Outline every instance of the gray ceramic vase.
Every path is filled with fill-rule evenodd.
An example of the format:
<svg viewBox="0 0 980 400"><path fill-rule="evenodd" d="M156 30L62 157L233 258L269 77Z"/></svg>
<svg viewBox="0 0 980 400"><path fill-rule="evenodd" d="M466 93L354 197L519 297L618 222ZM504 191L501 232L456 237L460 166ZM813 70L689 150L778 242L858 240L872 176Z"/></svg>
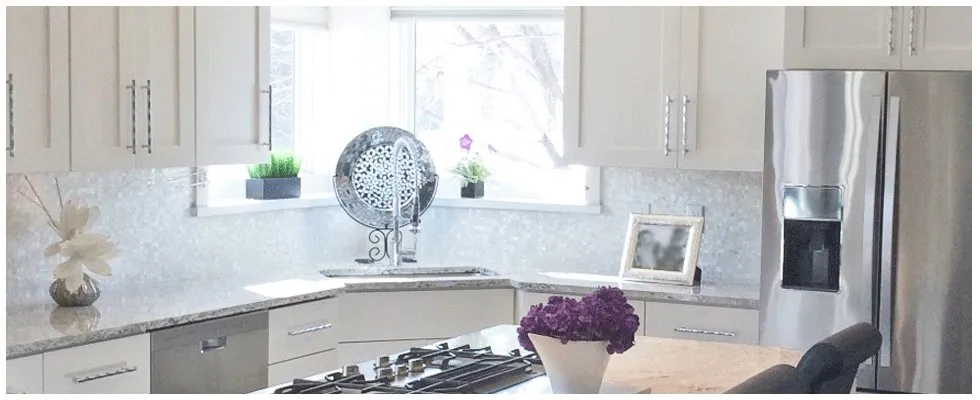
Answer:
<svg viewBox="0 0 980 400"><path fill-rule="evenodd" d="M85 274L83 277L83 284L77 291L73 292L69 291L66 287L64 279L58 279L53 282L49 288L49 292L54 301L59 305L65 307L75 307L90 306L100 297L101 291L101 287L99 283Z"/></svg>

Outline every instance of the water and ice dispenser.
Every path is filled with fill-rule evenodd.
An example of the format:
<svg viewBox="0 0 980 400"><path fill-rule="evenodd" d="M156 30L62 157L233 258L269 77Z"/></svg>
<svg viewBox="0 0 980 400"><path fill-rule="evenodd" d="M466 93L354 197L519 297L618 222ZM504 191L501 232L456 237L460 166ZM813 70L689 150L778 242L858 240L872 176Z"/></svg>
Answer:
<svg viewBox="0 0 980 400"><path fill-rule="evenodd" d="M788 289L823 291L839 291L841 253L841 223L843 215L843 189L838 186L785 185L783 189L782 252L782 287Z"/></svg>

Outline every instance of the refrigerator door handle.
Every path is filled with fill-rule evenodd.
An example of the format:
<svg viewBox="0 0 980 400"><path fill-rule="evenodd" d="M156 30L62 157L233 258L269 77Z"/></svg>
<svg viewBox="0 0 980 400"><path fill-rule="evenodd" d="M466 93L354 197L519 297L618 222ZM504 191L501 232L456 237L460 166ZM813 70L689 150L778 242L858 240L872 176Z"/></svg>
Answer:
<svg viewBox="0 0 980 400"><path fill-rule="evenodd" d="M872 96L877 100L873 114L872 124L868 128L869 134L867 140L867 161L865 181L865 207L863 227L864 231L863 256L863 266L866 271L873 271L875 264L875 247L876 209L877 192L879 179L880 161L878 156L879 144L885 128L885 122L886 96ZM869 366L874 366L874 360L870 358L863 363Z"/></svg>
<svg viewBox="0 0 980 400"><path fill-rule="evenodd" d="M900 98L892 96L888 98L884 153L884 177L882 198L881 249L880 297L878 314L879 330L883 339L878 363L882 367L890 367L893 338L893 298L894 290L893 280L895 263L894 256L895 249L894 242L895 201L896 193L898 137L899 133Z"/></svg>

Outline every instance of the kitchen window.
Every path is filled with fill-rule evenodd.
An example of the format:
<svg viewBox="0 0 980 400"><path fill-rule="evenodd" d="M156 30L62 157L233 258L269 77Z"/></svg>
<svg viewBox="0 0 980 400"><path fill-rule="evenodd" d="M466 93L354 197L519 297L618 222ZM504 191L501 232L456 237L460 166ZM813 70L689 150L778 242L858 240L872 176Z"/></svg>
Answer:
<svg viewBox="0 0 980 400"><path fill-rule="evenodd" d="M562 164L562 125L564 56L563 8L442 8L396 7L378 14L372 7L332 7L337 27L296 22L289 18L276 18L297 7L272 7L271 67L273 91L273 143L292 149L303 159L301 200L245 200L243 181L247 178L247 165L207 166L208 186L198 198L198 211L229 206L239 212L336 204L332 196L332 177L338 156L352 137L372 126L393 125L413 132L425 143L439 169L440 183L434 206L476 207L598 212L598 169ZM459 182L450 172L462 155L460 139L464 134L473 139L472 150L478 152L492 171L483 200L460 199Z"/></svg>
<svg viewBox="0 0 980 400"><path fill-rule="evenodd" d="M460 197L457 182L450 173L461 156L460 140L465 134L472 140L471 151L478 152L493 174L486 184L486 198L499 200L559 204L588 204L597 202L586 189L595 171L585 167L564 165L562 158L562 123L564 72L564 25L562 9L533 9L415 8L392 9L393 61L396 103L395 113L427 146L441 172L441 197Z"/></svg>

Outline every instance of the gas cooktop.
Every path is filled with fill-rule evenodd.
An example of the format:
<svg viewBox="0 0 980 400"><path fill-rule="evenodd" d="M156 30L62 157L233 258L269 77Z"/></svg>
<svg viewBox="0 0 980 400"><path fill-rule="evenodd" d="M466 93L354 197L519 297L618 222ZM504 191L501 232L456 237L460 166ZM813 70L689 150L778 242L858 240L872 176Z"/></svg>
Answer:
<svg viewBox="0 0 980 400"><path fill-rule="evenodd" d="M446 342L431 347L411 349L394 357L388 356L379 357L373 362L345 366L342 370L325 374L321 377L296 379L292 382L261 391L260 393L291 394L377 394L382 393L405 394L427 393L482 394L499 393L514 386L544 376L544 369L535 353L523 353L516 349L504 354L494 353L490 347L474 348L468 345L452 347Z"/></svg>

